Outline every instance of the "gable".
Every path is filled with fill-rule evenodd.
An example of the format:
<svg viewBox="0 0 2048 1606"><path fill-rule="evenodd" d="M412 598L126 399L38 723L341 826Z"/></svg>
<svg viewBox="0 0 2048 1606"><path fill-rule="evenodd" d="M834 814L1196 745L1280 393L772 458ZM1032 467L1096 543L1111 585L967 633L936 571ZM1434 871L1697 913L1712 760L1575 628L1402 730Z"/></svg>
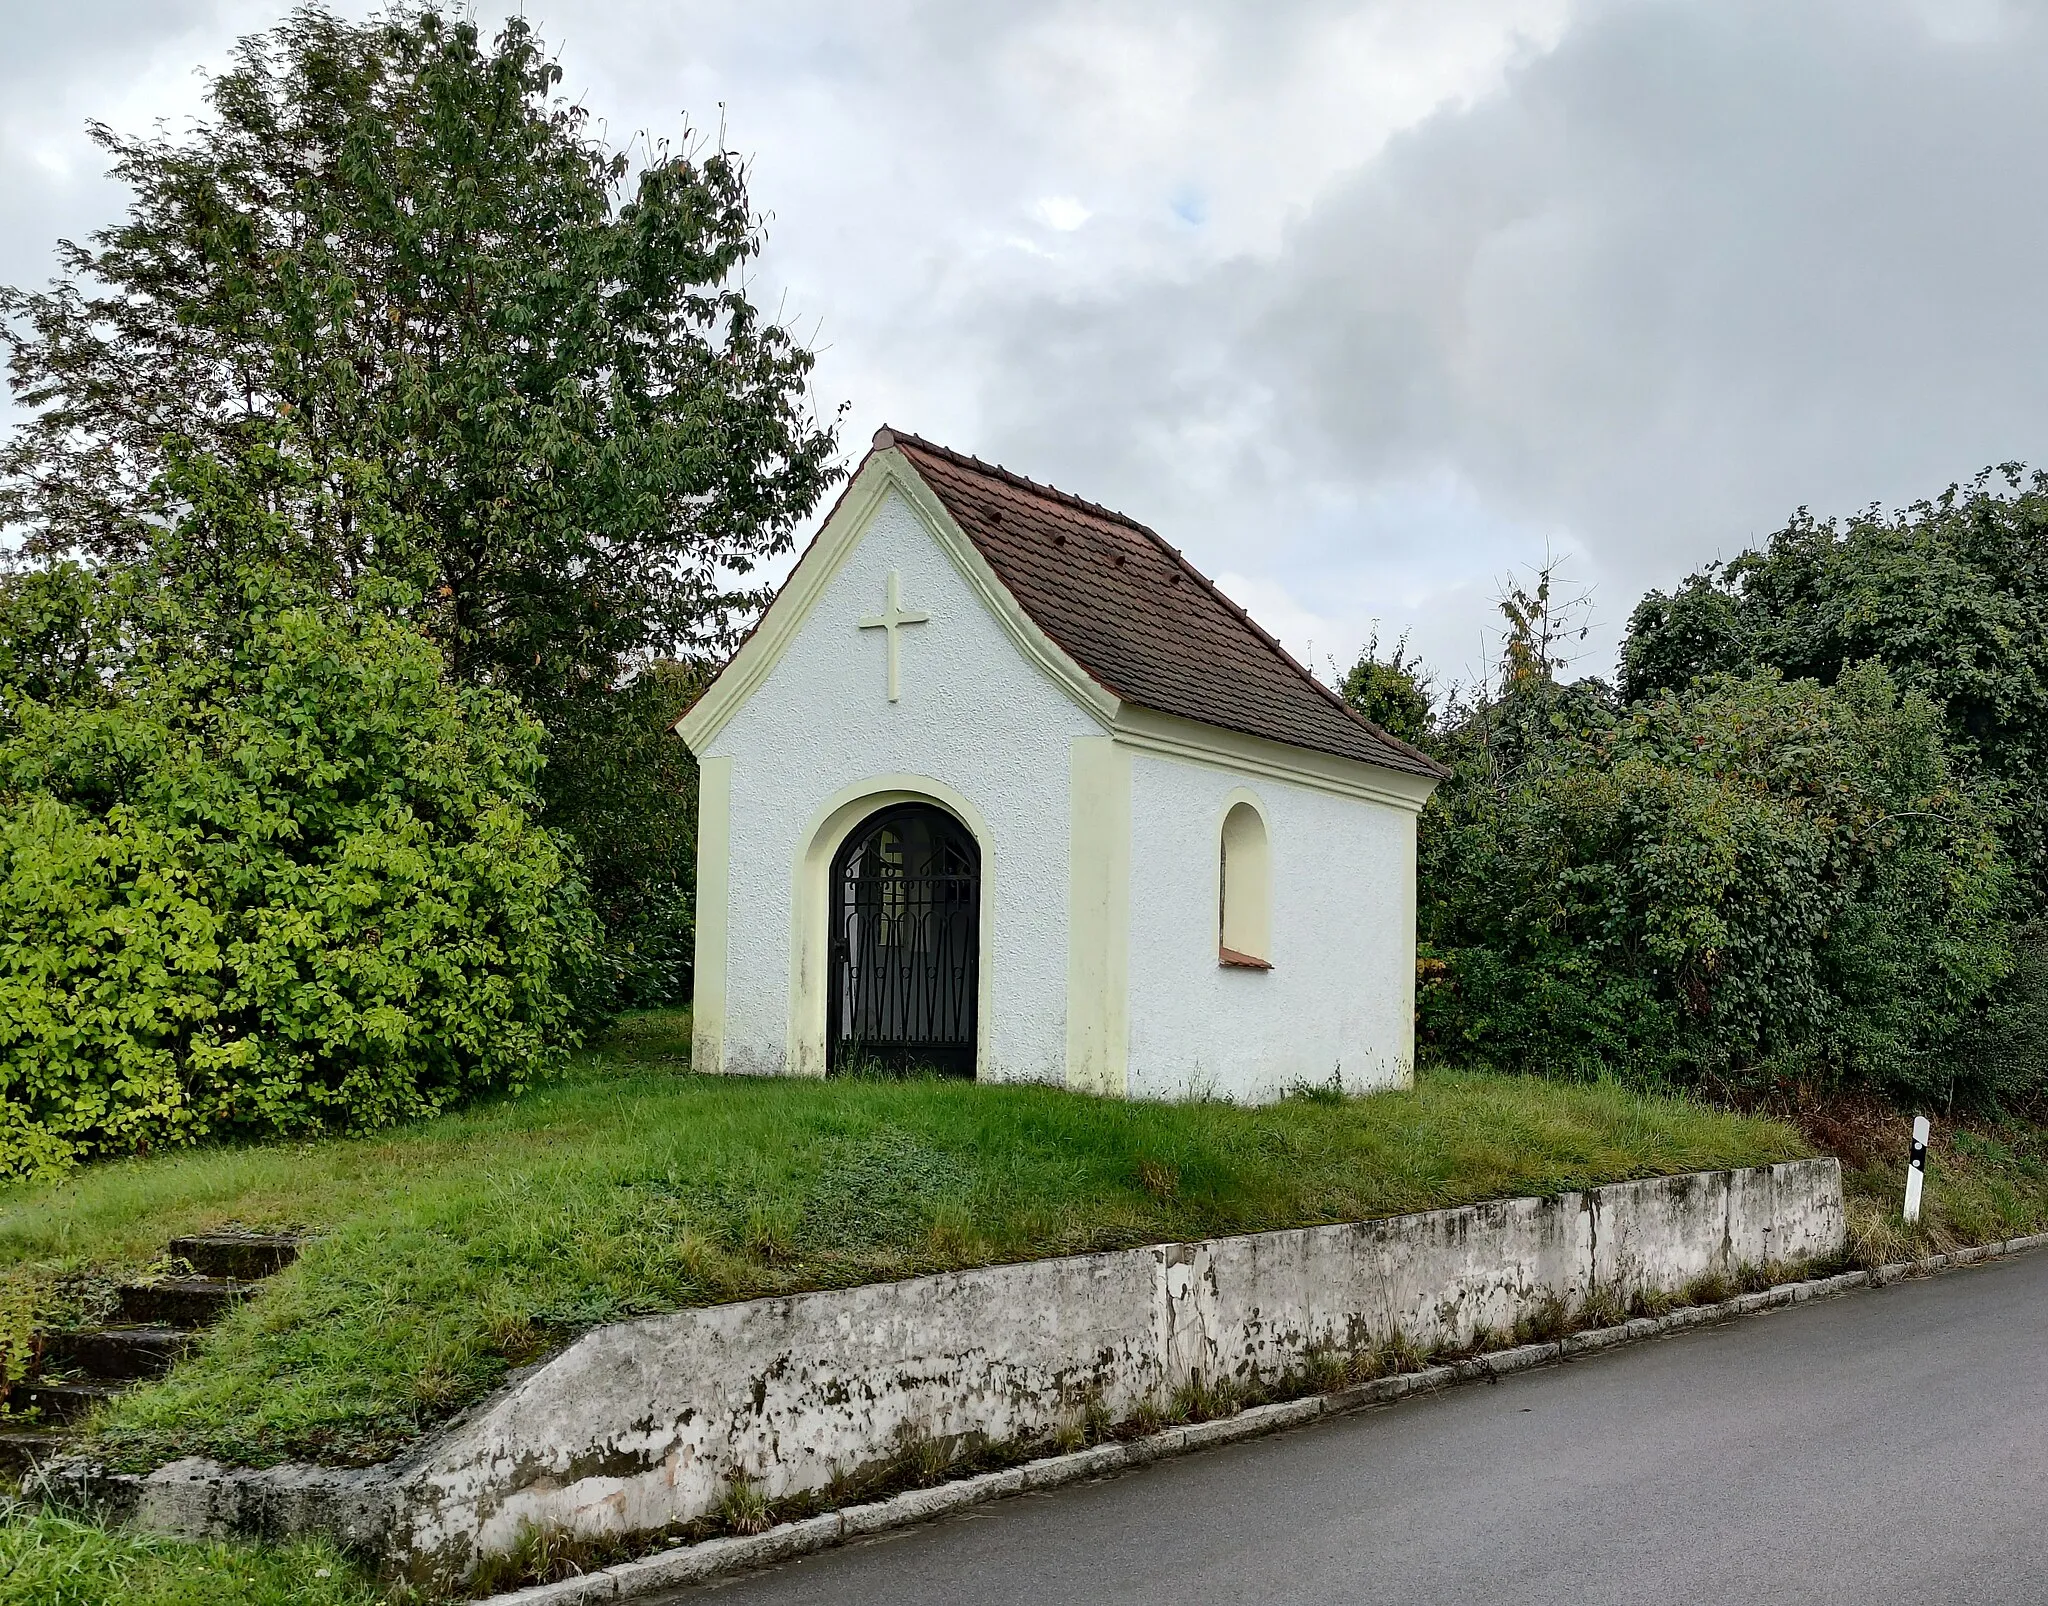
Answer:
<svg viewBox="0 0 2048 1606"><path fill-rule="evenodd" d="M1022 609L975 547L961 534L921 480L896 453L869 455L765 613L706 691L676 723L675 731L700 755L768 677L876 521L893 501L904 508L947 558L978 604L992 616L1016 651L1059 686L1106 730L1116 717L1118 701L1091 679ZM884 599L877 594L871 614L881 608Z"/></svg>
<svg viewBox="0 0 2048 1606"><path fill-rule="evenodd" d="M1361 765L1387 777L1403 806L1418 807L1443 770L1426 756L1358 717L1160 538L1133 520L911 437L885 430L753 633L675 729L699 754L766 678L889 496L901 497L1017 649L1109 732L1191 756L1205 741L1234 750L1227 762L1241 762L1248 746L1255 764L1308 767L1310 783L1378 792Z"/></svg>

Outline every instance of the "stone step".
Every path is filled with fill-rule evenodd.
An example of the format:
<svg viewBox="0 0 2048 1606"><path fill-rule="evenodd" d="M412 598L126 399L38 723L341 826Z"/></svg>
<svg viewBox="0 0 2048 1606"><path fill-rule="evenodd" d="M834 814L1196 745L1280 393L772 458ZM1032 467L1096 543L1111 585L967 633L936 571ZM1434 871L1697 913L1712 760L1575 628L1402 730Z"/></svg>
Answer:
<svg viewBox="0 0 2048 1606"><path fill-rule="evenodd" d="M10 1406L17 1412L36 1411L44 1423L71 1423L81 1418L95 1406L122 1392L121 1385L104 1382L54 1383L38 1381L16 1385L10 1396Z"/></svg>
<svg viewBox="0 0 2048 1606"><path fill-rule="evenodd" d="M301 1241L292 1236L229 1233L184 1236L171 1240L168 1252L188 1262L200 1277L253 1281L266 1277L288 1266L299 1256Z"/></svg>
<svg viewBox="0 0 2048 1606"><path fill-rule="evenodd" d="M118 1290L120 1316L125 1323L168 1326L191 1329L215 1322L233 1306L254 1293L259 1284L246 1280L211 1277L194 1277L123 1286Z"/></svg>
<svg viewBox="0 0 2048 1606"><path fill-rule="evenodd" d="M125 1326L50 1334L46 1341L42 1361L44 1370L83 1374L88 1380L123 1381L160 1377L191 1347L195 1339L189 1331L165 1325Z"/></svg>
<svg viewBox="0 0 2048 1606"><path fill-rule="evenodd" d="M8 1426L0 1429L0 1472L18 1475L27 1473L36 1466L65 1453L74 1440L72 1433L53 1429Z"/></svg>

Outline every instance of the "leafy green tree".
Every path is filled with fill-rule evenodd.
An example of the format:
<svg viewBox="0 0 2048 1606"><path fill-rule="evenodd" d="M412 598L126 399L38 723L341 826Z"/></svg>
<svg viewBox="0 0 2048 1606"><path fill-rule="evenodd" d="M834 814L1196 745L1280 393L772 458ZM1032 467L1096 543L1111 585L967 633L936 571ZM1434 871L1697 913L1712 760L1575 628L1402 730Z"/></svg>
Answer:
<svg viewBox="0 0 2048 1606"><path fill-rule="evenodd" d="M2014 962L2011 931L2000 918L2010 883L1992 799L1951 764L1936 707L1919 692L1899 693L1881 665L1862 664L1831 688L1759 674L1717 677L1621 710L1581 687L1528 682L1461 727L1449 745L1456 773L1425 817L1420 872L1424 952L1435 961L1421 999L1424 1038L1433 1053L1543 1071L1592 1065L1693 1084L1841 1078L1915 1094L2014 1095L2039 1086L2038 1066L1991 1086L1984 1066L1956 1053Z"/></svg>
<svg viewBox="0 0 2048 1606"><path fill-rule="evenodd" d="M373 576L400 579L458 681L513 691L548 727L551 760L541 780L550 816L577 835L600 882L649 862L641 838L688 834L690 800L663 789L670 763L645 742L617 740L644 699L637 677L653 659L715 653L763 598L749 580L836 478L834 431L809 402L810 352L750 301L742 277L764 242L740 160L717 145L615 149L594 135L588 111L559 97L561 70L528 24L515 16L489 41L460 13L402 3L364 24L306 5L273 30L244 39L209 91L210 112L187 133L136 138L92 125L132 200L122 221L61 251L62 277L44 291L0 290L11 385L28 417L0 448L0 522L25 532L30 555L124 562L150 557L179 510L164 499L173 442L226 465L277 453L295 465L267 489L292 570L346 605ZM176 561L231 588L242 558L193 538ZM585 804L592 789L668 811L655 826ZM674 878L608 900L612 912L654 908L675 889ZM637 781L606 779L630 754L654 767ZM628 950L650 934L616 933Z"/></svg>
<svg viewBox="0 0 2048 1606"><path fill-rule="evenodd" d="M1431 678L1418 659L1409 655L1407 635L1400 637L1383 659L1377 628L1339 684L1339 693L1356 712L1391 734L1413 745L1422 745L1430 733L1433 712Z"/></svg>
<svg viewBox="0 0 2048 1606"><path fill-rule="evenodd" d="M1872 510L1845 520L1818 520L1803 510L1760 548L1689 578L1670 593L1650 592L1633 613L1622 655L1621 690L1632 701L1679 689L1704 676L1765 668L1832 686L1860 663L1882 662L1900 686L1923 694L1937 706L1958 761L1999 786L2007 809L2004 834L2036 910L2048 892L2048 477L2007 465L1894 515Z"/></svg>
<svg viewBox="0 0 2048 1606"><path fill-rule="evenodd" d="M1 293L13 389L33 413L0 453L0 516L29 530L31 551L123 558L147 551L165 511L159 491L168 439L229 461L284 420L320 494L297 528L344 583L370 571L407 575L431 596L433 628L461 679L498 681L540 708L644 653L717 637L756 600L727 582L779 551L832 478L833 441L807 403L811 355L752 306L736 276L763 243L736 157L650 149L638 164L589 135L586 110L555 98L561 71L518 17L487 47L473 22L403 5L365 25L303 7L273 32L244 39L210 92L212 114L181 139L91 130L134 197L124 221L61 251L66 277L45 291ZM403 526L366 527L345 475L355 463L376 464Z"/></svg>
<svg viewBox="0 0 2048 1606"><path fill-rule="evenodd" d="M11 646L0 677L0 1176L215 1134L366 1130L545 1073L575 1039L570 983L590 958L592 932L581 885L559 840L534 818L544 732L504 691L450 682L439 649L367 585L349 602L305 590L273 563L248 565L235 586L195 582L178 534L215 553L283 518L249 506L247 487L215 463L189 460L173 476L188 515L160 546L171 561L90 572L65 563L0 579L0 639Z"/></svg>
<svg viewBox="0 0 2048 1606"><path fill-rule="evenodd" d="M671 728L704 688L716 666L706 660L655 662L603 703L606 725L583 742L574 772L556 785L561 814L579 820L582 839L603 844L586 866L591 902L611 937L598 969L592 996L613 1008L643 1008L688 1001L693 975L697 762Z"/></svg>

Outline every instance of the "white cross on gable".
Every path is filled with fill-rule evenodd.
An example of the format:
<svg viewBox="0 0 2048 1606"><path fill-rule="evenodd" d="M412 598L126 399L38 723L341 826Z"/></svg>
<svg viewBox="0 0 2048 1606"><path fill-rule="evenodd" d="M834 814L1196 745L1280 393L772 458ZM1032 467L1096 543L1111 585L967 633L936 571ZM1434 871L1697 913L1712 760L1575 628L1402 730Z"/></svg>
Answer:
<svg viewBox="0 0 2048 1606"><path fill-rule="evenodd" d="M899 630L902 626L927 622L930 616L926 612L902 609L900 597L900 571L893 570L888 574L885 610L881 615L858 621L860 630L880 629L886 632L887 650L887 699L892 703L898 701L900 687Z"/></svg>

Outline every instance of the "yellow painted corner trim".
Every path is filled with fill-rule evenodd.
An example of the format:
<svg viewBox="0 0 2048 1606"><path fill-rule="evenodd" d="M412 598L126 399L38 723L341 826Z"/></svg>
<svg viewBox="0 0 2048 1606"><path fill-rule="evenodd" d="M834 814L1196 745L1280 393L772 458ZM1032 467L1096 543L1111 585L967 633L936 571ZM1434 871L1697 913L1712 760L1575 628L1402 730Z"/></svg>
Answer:
<svg viewBox="0 0 2048 1606"><path fill-rule="evenodd" d="M1118 742L1129 748L1295 783L1335 794L1379 803L1418 814L1436 787L1436 779L1256 737L1125 703L1115 718L1114 733Z"/></svg>
<svg viewBox="0 0 2048 1606"><path fill-rule="evenodd" d="M952 563L1029 658L1106 727L1115 719L1120 704L1047 636L1027 614L901 452L893 449L871 454L835 511L818 533L748 639L696 703L676 721L673 730L699 755L767 678L834 577L860 541L890 492L899 494L931 532Z"/></svg>
<svg viewBox="0 0 2048 1606"><path fill-rule="evenodd" d="M724 755L705 758L700 765L692 1025L692 1069L707 1073L723 1072L730 886L730 806L733 759Z"/></svg>
<svg viewBox="0 0 2048 1606"><path fill-rule="evenodd" d="M1108 736L1082 736L1070 742L1068 941L1065 1061L1065 1085L1076 1091L1122 1097L1128 1090L1129 1010L1129 921L1131 836L1131 754Z"/></svg>
<svg viewBox="0 0 2048 1606"><path fill-rule="evenodd" d="M833 857L857 825L879 810L906 801L935 804L952 814L974 837L980 852L980 883L976 1066L977 1079L988 1076L995 948L996 864L993 840L983 816L961 792L933 778L908 772L874 776L841 789L819 806L801 837L792 870L793 880L789 1007L784 1064L787 1074L822 1078L828 1069L830 867Z"/></svg>

